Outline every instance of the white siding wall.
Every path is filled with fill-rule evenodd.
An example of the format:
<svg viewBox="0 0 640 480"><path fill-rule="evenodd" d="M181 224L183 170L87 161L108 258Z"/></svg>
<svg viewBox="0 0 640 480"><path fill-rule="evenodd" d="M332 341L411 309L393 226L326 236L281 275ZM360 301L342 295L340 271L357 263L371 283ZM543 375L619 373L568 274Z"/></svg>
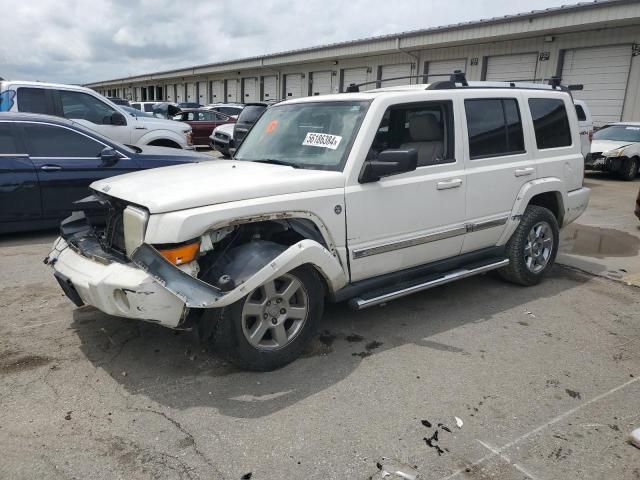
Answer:
<svg viewBox="0 0 640 480"><path fill-rule="evenodd" d="M333 93L333 78L332 71L319 71L311 73L311 94L315 96L316 95L323 95Z"/></svg>
<svg viewBox="0 0 640 480"><path fill-rule="evenodd" d="M578 99L585 100L590 110L594 120L594 124L598 126L610 122L621 121L631 62L631 45L621 45L570 50L565 52L562 73L562 82L567 85L574 84L583 84L583 90L574 91L573 96Z"/></svg>
<svg viewBox="0 0 640 480"><path fill-rule="evenodd" d="M277 82L278 84L276 75L268 75L263 77L263 96L262 100L266 101L267 100L274 100L279 98L278 91Z"/></svg>
<svg viewBox="0 0 640 480"><path fill-rule="evenodd" d="M258 78L256 77L243 78L243 83L244 97L242 101L246 103L249 102L254 102L259 99Z"/></svg>
<svg viewBox="0 0 640 480"><path fill-rule="evenodd" d="M225 101L224 94L224 80L212 80L210 83L210 97L209 101L212 103L223 102Z"/></svg>
<svg viewBox="0 0 640 480"><path fill-rule="evenodd" d="M491 56L487 58L486 81L506 81L515 80L532 81L537 78L536 74L538 59L538 52L529 53L497 56Z"/></svg>

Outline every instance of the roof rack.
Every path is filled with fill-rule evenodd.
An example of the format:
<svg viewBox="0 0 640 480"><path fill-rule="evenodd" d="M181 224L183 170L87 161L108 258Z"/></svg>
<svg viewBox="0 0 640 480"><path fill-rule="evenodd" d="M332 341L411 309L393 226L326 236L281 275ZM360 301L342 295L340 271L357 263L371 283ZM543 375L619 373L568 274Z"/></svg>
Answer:
<svg viewBox="0 0 640 480"><path fill-rule="evenodd" d="M488 81L468 82L465 73L459 70L455 70L450 74L431 74L415 75L396 77L360 83L361 84L351 84L346 88L345 92L359 92L361 86L375 84L379 88L382 82L410 78L445 77L449 77L448 80L437 81L427 85L425 89L430 90L452 89L461 88L507 88L540 89L546 90L548 89L566 91L571 95L571 91L579 90L583 90L583 85L578 84L565 86L561 84L561 78L556 76L551 77L546 84L541 83L539 79L526 79L492 82Z"/></svg>

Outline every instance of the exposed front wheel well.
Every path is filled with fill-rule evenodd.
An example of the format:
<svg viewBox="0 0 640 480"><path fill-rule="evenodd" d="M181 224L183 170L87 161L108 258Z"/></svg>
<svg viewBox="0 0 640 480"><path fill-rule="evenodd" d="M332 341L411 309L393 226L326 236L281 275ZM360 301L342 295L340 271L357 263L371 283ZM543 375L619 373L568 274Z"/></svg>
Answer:
<svg viewBox="0 0 640 480"><path fill-rule="evenodd" d="M159 139L151 142L147 145L154 146L159 146L173 148L178 148L178 149L182 148L179 144L174 141L167 139Z"/></svg>
<svg viewBox="0 0 640 480"><path fill-rule="evenodd" d="M545 192L536 195L529 200L529 205L534 205L546 208L552 212L557 221L558 225L562 226L563 223L564 213L562 198L559 192Z"/></svg>

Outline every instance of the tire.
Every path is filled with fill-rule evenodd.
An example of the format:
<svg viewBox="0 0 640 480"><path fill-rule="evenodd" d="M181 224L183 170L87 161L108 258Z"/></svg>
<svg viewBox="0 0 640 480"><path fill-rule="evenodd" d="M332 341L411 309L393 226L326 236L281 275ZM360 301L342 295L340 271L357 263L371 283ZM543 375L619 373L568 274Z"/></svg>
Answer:
<svg viewBox="0 0 640 480"><path fill-rule="evenodd" d="M559 229L557 220L552 212L546 208L530 204L526 209L516 230L506 245L506 255L510 262L508 266L504 267L498 271L502 278L510 282L526 286L530 286L538 284L551 268L556 258L559 242Z"/></svg>
<svg viewBox="0 0 640 480"><path fill-rule="evenodd" d="M622 168L619 173L620 178L626 181L631 181L635 179L638 171L638 160L635 156L630 158L626 158L622 163Z"/></svg>
<svg viewBox="0 0 640 480"><path fill-rule="evenodd" d="M211 340L214 349L231 362L243 369L257 371L270 371L283 367L300 356L316 331L322 316L324 307L324 286L316 271L311 267L306 265L297 268L277 279L258 288L240 300L231 305L218 310L218 322ZM290 287L297 289L292 292L286 292ZM296 314L290 314L295 308ZM253 340L249 340L253 333Z"/></svg>

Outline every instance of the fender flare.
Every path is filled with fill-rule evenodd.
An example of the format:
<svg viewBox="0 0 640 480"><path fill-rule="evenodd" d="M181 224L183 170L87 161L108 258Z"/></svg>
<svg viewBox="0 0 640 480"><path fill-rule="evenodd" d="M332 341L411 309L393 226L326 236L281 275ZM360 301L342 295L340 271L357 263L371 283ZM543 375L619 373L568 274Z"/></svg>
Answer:
<svg viewBox="0 0 640 480"><path fill-rule="evenodd" d="M243 297L266 282L276 278L304 264L310 264L323 276L330 291L334 292L346 285L347 277L338 260L325 248L317 242L312 240L302 240L289 247L273 258L265 257L265 264L242 283L230 291L226 292L210 284L189 275L164 259L155 248L147 244L140 245L132 255L132 259L137 266L149 274L165 288L183 301L188 308L218 308L230 305Z"/></svg>
<svg viewBox="0 0 640 480"><path fill-rule="evenodd" d="M186 145L186 138L171 130L161 129L154 129L146 133L139 139L137 143L143 145L147 145L154 141L159 140L170 140L178 144L182 148L184 149Z"/></svg>
<svg viewBox="0 0 640 480"><path fill-rule="evenodd" d="M565 213L565 205L567 205L567 200L564 182L558 178L554 177L543 177L545 178L536 179L526 183L521 188L517 196L504 231L497 244L502 245L506 244L519 225L520 219L529 203L532 198L537 195L543 193L551 192L560 194L559 203L559 208L561 212Z"/></svg>

